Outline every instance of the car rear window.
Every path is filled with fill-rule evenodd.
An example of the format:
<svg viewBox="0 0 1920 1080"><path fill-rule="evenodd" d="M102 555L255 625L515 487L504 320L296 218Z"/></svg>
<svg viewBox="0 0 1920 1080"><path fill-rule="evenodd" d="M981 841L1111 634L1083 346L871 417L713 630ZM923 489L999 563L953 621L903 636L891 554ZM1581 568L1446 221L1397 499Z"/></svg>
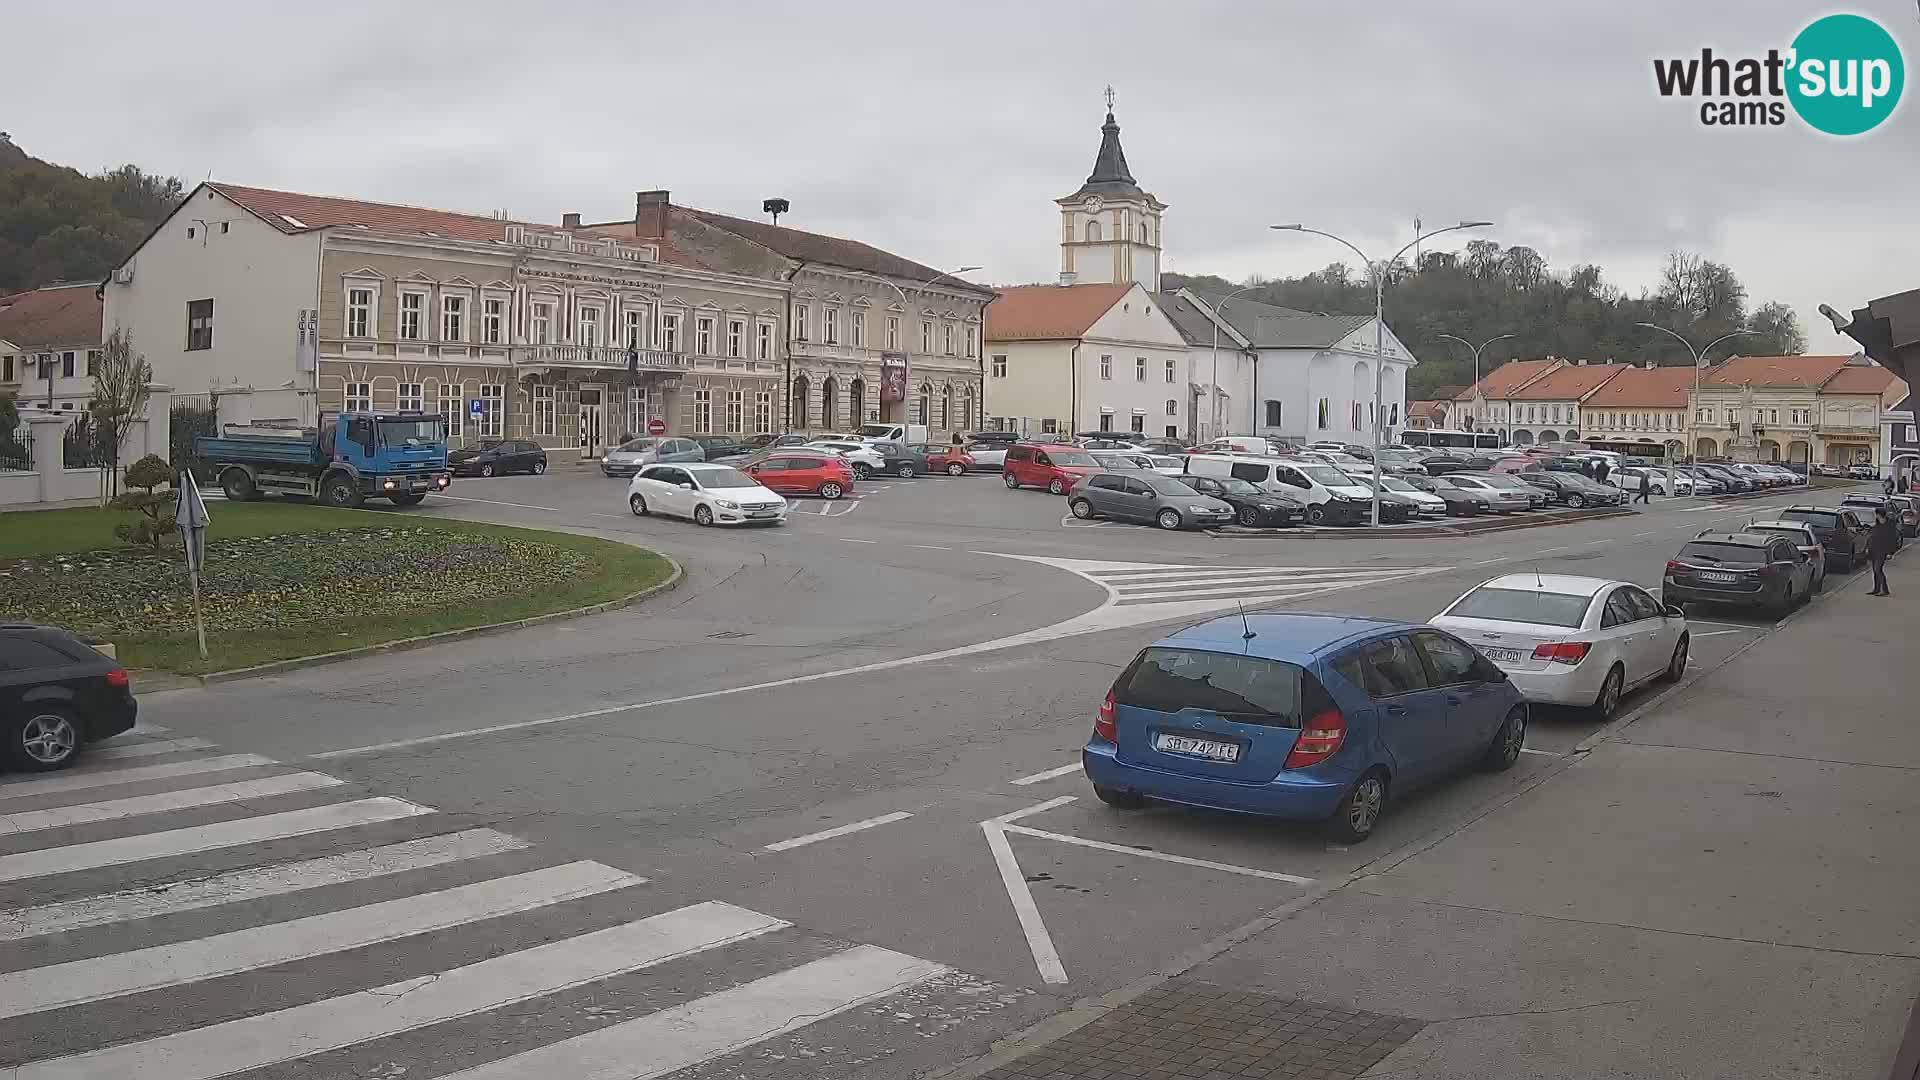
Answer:
<svg viewBox="0 0 1920 1080"><path fill-rule="evenodd" d="M1154 646L1144 651L1120 678L1113 689L1116 704L1167 713L1189 708L1209 710L1235 722L1288 727L1299 726L1302 689L1303 668L1286 662L1256 657Z"/></svg>
<svg viewBox="0 0 1920 1080"><path fill-rule="evenodd" d="M1696 542L1687 543L1679 552L1682 559L1724 564L1757 565L1765 562L1765 549L1761 547L1717 542Z"/></svg>
<svg viewBox="0 0 1920 1080"><path fill-rule="evenodd" d="M1447 614L1454 617L1520 622L1573 628L1580 625L1592 599L1590 595L1564 594L1533 590L1486 587L1477 589L1461 599Z"/></svg>

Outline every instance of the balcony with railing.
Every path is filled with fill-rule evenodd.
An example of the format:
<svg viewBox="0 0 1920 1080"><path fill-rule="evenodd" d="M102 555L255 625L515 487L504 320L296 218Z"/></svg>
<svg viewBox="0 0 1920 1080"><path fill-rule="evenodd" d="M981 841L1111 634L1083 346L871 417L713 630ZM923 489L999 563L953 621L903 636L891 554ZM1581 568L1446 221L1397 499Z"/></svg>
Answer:
<svg viewBox="0 0 1920 1080"><path fill-rule="evenodd" d="M511 347L511 359L515 365L544 365L560 367L579 367L623 371L631 365L641 371L686 370L693 366L692 358L684 353L652 349L629 349L623 346L554 345L516 345Z"/></svg>

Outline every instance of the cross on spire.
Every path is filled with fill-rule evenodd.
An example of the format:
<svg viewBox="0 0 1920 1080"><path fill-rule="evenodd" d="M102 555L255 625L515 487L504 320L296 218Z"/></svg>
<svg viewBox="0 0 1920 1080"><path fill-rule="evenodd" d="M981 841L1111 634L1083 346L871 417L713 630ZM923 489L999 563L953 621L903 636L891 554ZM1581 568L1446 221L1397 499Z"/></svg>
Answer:
<svg viewBox="0 0 1920 1080"><path fill-rule="evenodd" d="M1110 84L1106 86L1104 95L1108 111L1112 112L1116 97L1113 87Z"/></svg>

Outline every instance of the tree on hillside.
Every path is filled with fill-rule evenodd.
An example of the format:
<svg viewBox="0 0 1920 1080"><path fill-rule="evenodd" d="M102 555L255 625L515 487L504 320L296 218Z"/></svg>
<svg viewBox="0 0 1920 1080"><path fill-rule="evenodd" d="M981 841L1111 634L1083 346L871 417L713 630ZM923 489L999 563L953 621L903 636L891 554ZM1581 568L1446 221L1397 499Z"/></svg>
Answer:
<svg viewBox="0 0 1920 1080"><path fill-rule="evenodd" d="M10 142L0 141L0 294L33 288L58 280L100 279L124 258L177 205L183 194L180 180L152 176L129 164L94 178L32 158Z"/></svg>

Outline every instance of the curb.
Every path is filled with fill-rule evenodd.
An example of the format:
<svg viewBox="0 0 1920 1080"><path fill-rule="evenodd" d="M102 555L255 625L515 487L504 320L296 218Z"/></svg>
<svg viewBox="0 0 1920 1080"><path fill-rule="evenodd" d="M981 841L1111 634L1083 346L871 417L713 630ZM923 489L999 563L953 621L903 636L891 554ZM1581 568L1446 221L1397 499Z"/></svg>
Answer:
<svg viewBox="0 0 1920 1080"><path fill-rule="evenodd" d="M1920 1077L1920 1000L1917 1000L1908 1022L1905 1034L1889 1074L1889 1080L1915 1080Z"/></svg>
<svg viewBox="0 0 1920 1080"><path fill-rule="evenodd" d="M1203 530L1208 536L1218 539L1279 539L1300 540L1323 539L1424 539L1469 537L1484 534L1520 530L1637 514L1639 511L1628 509L1598 509L1600 510L1555 511L1539 516L1510 521L1499 520L1484 524L1387 526L1378 529L1356 526L1348 528L1307 531L1270 529L1241 532L1227 532L1220 529Z"/></svg>
<svg viewBox="0 0 1920 1080"><path fill-rule="evenodd" d="M678 587L684 579L685 571L678 561L661 552L653 551L673 568L666 580L625 596L587 606L498 623L462 628L328 653L292 658L244 668L197 675L179 675L175 677L205 686L363 658L389 652L406 651L438 645L472 637L505 632L551 622L598 614L635 604Z"/></svg>

